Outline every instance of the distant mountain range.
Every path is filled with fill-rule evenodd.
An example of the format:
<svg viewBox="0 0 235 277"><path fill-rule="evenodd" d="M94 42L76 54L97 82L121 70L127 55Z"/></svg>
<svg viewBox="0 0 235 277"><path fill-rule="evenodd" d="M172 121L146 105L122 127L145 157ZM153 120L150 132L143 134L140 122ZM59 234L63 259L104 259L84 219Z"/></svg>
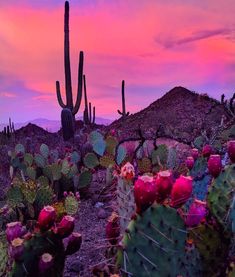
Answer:
<svg viewBox="0 0 235 277"><path fill-rule="evenodd" d="M39 119L36 119L22 123L16 123L14 122L16 130L30 123L34 124L50 132L57 132L61 127L61 122L58 120L50 120L42 118L37 118ZM99 124L104 125L108 125L113 121L108 119L97 117L96 119L96 123ZM4 128L8 124L0 123L0 131L4 129ZM82 118L78 117L77 120L82 120Z"/></svg>

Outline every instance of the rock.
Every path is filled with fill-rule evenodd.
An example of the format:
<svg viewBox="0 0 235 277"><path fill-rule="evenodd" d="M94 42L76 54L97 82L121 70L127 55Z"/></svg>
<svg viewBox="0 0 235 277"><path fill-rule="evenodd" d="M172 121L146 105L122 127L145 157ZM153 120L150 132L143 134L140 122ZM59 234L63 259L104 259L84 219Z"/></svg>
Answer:
<svg viewBox="0 0 235 277"><path fill-rule="evenodd" d="M95 204L95 208L99 208L105 205L103 204L105 203L99 202L98 202Z"/></svg>
<svg viewBox="0 0 235 277"><path fill-rule="evenodd" d="M69 271L77 272L78 273L83 270L83 265L79 262L81 261L75 260L70 264L70 266L68 268Z"/></svg>
<svg viewBox="0 0 235 277"><path fill-rule="evenodd" d="M105 210L101 208L98 210L98 211L97 215L99 219L103 219L107 218L107 214Z"/></svg>

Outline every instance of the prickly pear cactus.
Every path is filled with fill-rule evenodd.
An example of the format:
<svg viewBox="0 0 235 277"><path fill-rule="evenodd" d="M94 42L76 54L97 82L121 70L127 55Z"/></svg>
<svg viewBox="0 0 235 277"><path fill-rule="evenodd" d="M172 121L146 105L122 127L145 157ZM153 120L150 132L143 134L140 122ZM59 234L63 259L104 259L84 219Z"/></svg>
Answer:
<svg viewBox="0 0 235 277"><path fill-rule="evenodd" d="M145 157L143 159L139 160L137 160L138 168L138 169L140 172L141 173L147 173L151 172L152 167L151 160L149 158Z"/></svg>
<svg viewBox="0 0 235 277"><path fill-rule="evenodd" d="M0 233L0 276L7 276L6 270L7 268L8 259L7 244L5 236L3 233Z"/></svg>
<svg viewBox="0 0 235 277"><path fill-rule="evenodd" d="M99 161L101 166L107 168L110 166L111 166L115 165L114 156L110 155L111 154L107 154L103 156L101 156Z"/></svg>
<svg viewBox="0 0 235 277"><path fill-rule="evenodd" d="M186 237L187 232L183 221L175 209L165 206L155 205L146 210L142 216L137 215L136 219L131 221L128 227L128 229L122 241L123 248L118 255L118 262L121 266L121 272L127 274L122 276L136 276L140 277L145 276L193 276L201 276L201 272L200 259L197 257L188 259L185 251Z"/></svg>
<svg viewBox="0 0 235 277"><path fill-rule="evenodd" d="M86 170L82 172L79 177L79 182L78 187L79 189L84 188L89 186L92 180L92 173L90 171Z"/></svg>
<svg viewBox="0 0 235 277"><path fill-rule="evenodd" d="M53 200L53 190L49 187L43 187L38 189L35 200L35 205L38 212L45 206L51 204Z"/></svg>
<svg viewBox="0 0 235 277"><path fill-rule="evenodd" d="M99 165L99 161L97 157L94 153L87 153L84 158L83 161L85 166L91 169L92 169Z"/></svg>
<svg viewBox="0 0 235 277"><path fill-rule="evenodd" d="M71 195L70 195L66 197L65 200L64 207L65 205L65 210L67 214L72 216L76 214L78 212L79 204L75 196Z"/></svg>
<svg viewBox="0 0 235 277"><path fill-rule="evenodd" d="M151 156L153 166L154 165L158 164L160 162L162 166L165 166L167 164L168 154L168 150L166 145L162 144L163 145L159 145L157 149L152 151Z"/></svg>
<svg viewBox="0 0 235 277"><path fill-rule="evenodd" d="M226 265L226 258L228 253L229 241L224 237L222 233L221 233L212 226L208 224L202 224L195 228L192 228L189 232L189 239L192 239L202 258L203 264L202 262L203 270L203 276L208 277L220 276L224 276Z"/></svg>
<svg viewBox="0 0 235 277"><path fill-rule="evenodd" d="M194 178L202 178L205 174L207 170L207 159L203 157L201 157L197 159L191 171L190 170L190 175Z"/></svg>
<svg viewBox="0 0 235 277"><path fill-rule="evenodd" d="M124 234L125 229L126 231L127 226L129 223L133 214L134 214L135 210L134 192L133 189L134 189L132 181L127 181L124 179L120 177L118 177L117 190L117 212L120 218L120 228L121 234Z"/></svg>
<svg viewBox="0 0 235 277"><path fill-rule="evenodd" d="M225 230L230 232L232 231L232 227L231 220L229 215L230 211L230 208L233 202L235 183L235 165L231 165L226 167L225 168L217 178L213 180L212 184L209 189L208 198L208 205L210 210L212 214L223 227Z"/></svg>

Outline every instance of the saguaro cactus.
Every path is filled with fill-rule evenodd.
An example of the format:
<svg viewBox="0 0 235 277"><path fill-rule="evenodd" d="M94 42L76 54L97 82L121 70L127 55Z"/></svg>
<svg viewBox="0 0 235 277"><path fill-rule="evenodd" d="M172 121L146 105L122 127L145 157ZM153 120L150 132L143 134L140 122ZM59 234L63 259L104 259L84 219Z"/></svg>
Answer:
<svg viewBox="0 0 235 277"><path fill-rule="evenodd" d="M75 105L74 106L72 91L71 71L70 66L70 56L69 35L69 3L67 0L65 3L64 25L64 62L65 76L66 98L66 104L63 102L61 94L60 85L59 81L56 81L56 86L57 98L60 106L64 109L69 109L71 112L73 117L71 118L75 119L75 116L78 111L79 110L82 98L82 84L83 68L83 64L84 56L82 51L80 51L79 60L78 77L78 81L77 96Z"/></svg>
<svg viewBox="0 0 235 277"><path fill-rule="evenodd" d="M125 82L126 81L122 80L122 113L119 109L118 112L119 114L123 116L121 117L125 117L129 115L129 112L126 113L125 98Z"/></svg>
<svg viewBox="0 0 235 277"><path fill-rule="evenodd" d="M93 119L92 116L92 109L90 101L89 104L89 108L88 105L88 101L86 87L86 79L85 75L83 75L84 89L85 108L83 116L84 123L87 125L90 125L95 123L95 105L93 108Z"/></svg>

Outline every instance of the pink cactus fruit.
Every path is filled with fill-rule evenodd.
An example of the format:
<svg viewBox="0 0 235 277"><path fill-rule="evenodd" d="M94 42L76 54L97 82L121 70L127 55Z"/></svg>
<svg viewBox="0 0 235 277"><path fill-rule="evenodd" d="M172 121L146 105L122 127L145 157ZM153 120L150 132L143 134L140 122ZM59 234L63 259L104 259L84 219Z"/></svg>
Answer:
<svg viewBox="0 0 235 277"><path fill-rule="evenodd" d="M188 212L185 223L188 227L193 227L199 225L203 218L204 219L205 217L207 212L206 207L206 202L205 202L198 200L195 199L193 203L191 205Z"/></svg>
<svg viewBox="0 0 235 277"><path fill-rule="evenodd" d="M7 224L6 235L8 242L10 242L14 240L16 238L18 238L22 236L22 226L21 222L12 222Z"/></svg>
<svg viewBox="0 0 235 277"><path fill-rule="evenodd" d="M119 216L118 215L116 212L113 212L109 218L106 226L106 237L110 243L110 244L114 245L118 242L118 238L120 234Z"/></svg>
<svg viewBox="0 0 235 277"><path fill-rule="evenodd" d="M57 228L57 229L56 233L60 235L63 238L67 237L73 232L74 226L74 221L75 221L74 217L67 215L63 217Z"/></svg>
<svg viewBox="0 0 235 277"><path fill-rule="evenodd" d="M164 171L160 171L157 175L155 180L156 184L156 190L157 194L156 197L156 201L159 203L161 203L170 195L173 183L173 181L172 172L168 170Z"/></svg>
<svg viewBox="0 0 235 277"><path fill-rule="evenodd" d="M40 258L38 268L39 266L39 271L40 273L44 273L48 271L48 270L52 268L53 264L53 259L52 255L48 253L44 253Z"/></svg>
<svg viewBox="0 0 235 277"><path fill-rule="evenodd" d="M41 211L38 218L38 225L41 230L47 230L52 227L52 226L54 223L56 218L56 214L55 209L51 206L45 206Z"/></svg>
<svg viewBox="0 0 235 277"><path fill-rule="evenodd" d="M213 152L213 150L212 146L207 144L207 145L204 146L202 150L202 154L203 156L208 158Z"/></svg>
<svg viewBox="0 0 235 277"><path fill-rule="evenodd" d="M188 156L190 157L187 157L185 162L188 169L191 170L193 168L195 161L193 157L192 156Z"/></svg>
<svg viewBox="0 0 235 277"><path fill-rule="evenodd" d="M64 191L63 194L64 197L67 197L68 195L67 191Z"/></svg>
<svg viewBox="0 0 235 277"><path fill-rule="evenodd" d="M79 192L75 192L77 193L75 195L77 200L79 201L81 197Z"/></svg>
<svg viewBox="0 0 235 277"><path fill-rule="evenodd" d="M120 176L127 180L131 180L133 179L135 175L135 171L133 165L129 162L127 162L121 169L121 171Z"/></svg>
<svg viewBox="0 0 235 277"><path fill-rule="evenodd" d="M135 211L140 214L153 204L157 196L157 188L156 183L153 178L153 177L145 175L143 176L137 177L139 178L135 181L134 188L134 194L136 205L137 210Z"/></svg>
<svg viewBox="0 0 235 277"><path fill-rule="evenodd" d="M235 140L231 141L229 141L227 145L227 149L229 157L232 163L235 163Z"/></svg>
<svg viewBox="0 0 235 277"><path fill-rule="evenodd" d="M222 169L222 163L220 155L211 155L208 161L208 168L209 172L214 178L218 177Z"/></svg>
<svg viewBox="0 0 235 277"><path fill-rule="evenodd" d="M9 251L11 258L15 260L19 260L22 256L24 249L24 240L20 238L16 238L12 240L10 246Z"/></svg>
<svg viewBox="0 0 235 277"><path fill-rule="evenodd" d="M77 252L80 248L82 241L82 236L81 234L77 232L73 232L69 237L68 239L68 243L67 245L65 254L67 255L71 255Z"/></svg>
<svg viewBox="0 0 235 277"><path fill-rule="evenodd" d="M181 175L175 182L173 185L173 187L171 193L171 206L175 208L179 208L181 206L186 203L191 196L192 192L192 184L193 182L192 177L188 176L188 177Z"/></svg>
<svg viewBox="0 0 235 277"><path fill-rule="evenodd" d="M199 150L197 148L193 148L192 150L191 148L191 155L194 159L196 161L199 155Z"/></svg>

